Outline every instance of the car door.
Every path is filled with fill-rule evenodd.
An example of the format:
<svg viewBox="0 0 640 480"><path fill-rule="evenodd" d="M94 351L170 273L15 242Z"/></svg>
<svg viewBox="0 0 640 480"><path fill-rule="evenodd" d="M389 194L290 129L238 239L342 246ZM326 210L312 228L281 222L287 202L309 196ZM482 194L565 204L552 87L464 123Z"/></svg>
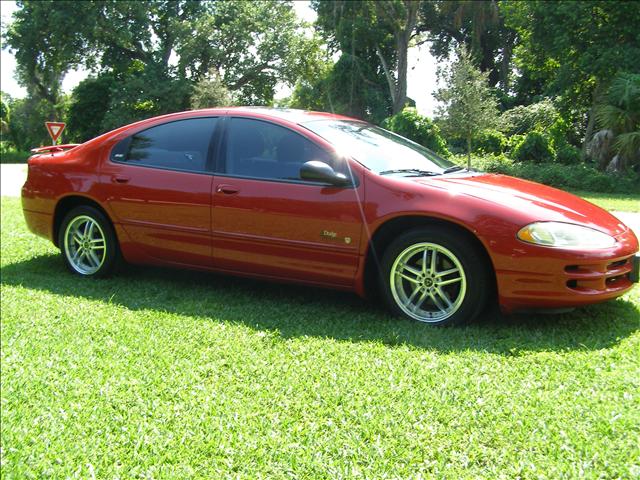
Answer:
<svg viewBox="0 0 640 480"><path fill-rule="evenodd" d="M123 139L111 150L109 161L104 163L101 173L102 182L109 184L108 203L114 215L133 244L141 255L167 263L209 267L211 263L211 189L213 177L211 171L211 158L213 135L219 119L210 117L200 117L177 120L152 127Z"/></svg>
<svg viewBox="0 0 640 480"><path fill-rule="evenodd" d="M348 286L352 284L359 260L358 249L362 227L358 197L363 195L363 186L338 187L301 180L299 176L300 165L309 160L319 160L335 164L330 154L308 138L284 126L257 119L236 117L228 119L221 155L221 164L214 178L212 196L212 225L214 265L220 269L278 278L294 279L314 283Z"/></svg>

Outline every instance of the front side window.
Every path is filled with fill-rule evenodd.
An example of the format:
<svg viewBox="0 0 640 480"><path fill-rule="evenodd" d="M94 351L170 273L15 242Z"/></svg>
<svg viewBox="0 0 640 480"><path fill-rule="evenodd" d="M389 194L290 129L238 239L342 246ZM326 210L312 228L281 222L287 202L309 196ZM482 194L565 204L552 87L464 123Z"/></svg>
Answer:
<svg viewBox="0 0 640 480"><path fill-rule="evenodd" d="M217 118L194 118L171 122L153 127L138 133L120 142L112 150L111 157L113 161L136 165L201 172L206 171L207 154Z"/></svg>
<svg viewBox="0 0 640 480"><path fill-rule="evenodd" d="M226 174L269 179L292 180L300 180L300 167L306 162L314 160L325 162L335 168L335 162L330 154L303 136L287 128L264 121L245 118L233 118L230 122L226 144Z"/></svg>

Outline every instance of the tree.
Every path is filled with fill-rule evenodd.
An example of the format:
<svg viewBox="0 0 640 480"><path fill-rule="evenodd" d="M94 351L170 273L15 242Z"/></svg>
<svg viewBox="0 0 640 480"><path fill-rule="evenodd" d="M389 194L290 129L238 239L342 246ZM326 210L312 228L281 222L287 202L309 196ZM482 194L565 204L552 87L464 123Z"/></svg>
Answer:
<svg viewBox="0 0 640 480"><path fill-rule="evenodd" d="M264 0L253 2L219 1L204 4L204 11L193 25L193 29L175 51L180 58L178 66L186 78L198 81L214 72L242 104L268 104L272 102L276 84L280 81L293 86L299 77L307 74L319 60L321 53L317 40L313 37L307 38L303 31L304 25L297 18L290 1Z"/></svg>
<svg viewBox="0 0 640 480"><path fill-rule="evenodd" d="M367 1L352 2L344 0L326 1L313 0L312 5L318 14L316 25L326 40L331 52L340 52L341 56L335 67L335 77L345 81L334 90L333 97L347 97L349 102L337 102L347 104L347 113L362 118L371 118L373 104L365 102L365 98L375 99L380 96L380 90L384 89L392 114L400 112L407 103L407 60L409 46L418 34L417 27L420 1L405 0Z"/></svg>
<svg viewBox="0 0 640 480"><path fill-rule="evenodd" d="M8 100L11 98L3 92L0 95L0 133L4 134L8 133L9 129L10 109Z"/></svg>
<svg viewBox="0 0 640 480"><path fill-rule="evenodd" d="M617 1L559 1L555 2L529 1L525 2L505 2L501 4L506 24L518 32L519 42L514 52L516 65L532 82L539 82L545 95L559 98L559 105L564 113L582 122L587 121L584 130L583 153L592 135L595 124L595 108L601 95L619 71L637 72L640 64L640 31L637 27L640 23L640 10L635 2Z"/></svg>
<svg viewBox="0 0 640 480"><path fill-rule="evenodd" d="M223 106L229 106L233 104L231 93L226 87L217 73L213 73L210 78L204 78L196 83L191 99L191 107L195 109L216 107Z"/></svg>
<svg viewBox="0 0 640 480"><path fill-rule="evenodd" d="M484 72L488 72L489 85L493 87L499 85L504 95L510 92L510 81L512 66L512 54L516 39L516 31L505 25L500 4L495 0L437 0L422 2L420 9L420 21L418 27L418 32L426 32L431 43L431 52L437 59L446 60L456 45L464 45L479 61L479 67Z"/></svg>
<svg viewBox="0 0 640 480"><path fill-rule="evenodd" d="M418 14L419 2L415 0L405 0L401 1L379 1L375 2L378 23L385 27L393 34L394 48L392 58L387 60L381 48L376 45L376 54L380 60L389 88L394 114L400 113L407 103L407 83L408 51L411 40L417 35L416 27Z"/></svg>
<svg viewBox="0 0 640 480"><path fill-rule="evenodd" d="M61 99L61 86L63 78L68 71L82 62L82 53L86 48L86 42L81 33L87 29L86 18L77 11L84 7L73 1L17 1L18 10L13 14L13 22L9 24L4 35L5 44L2 48L8 48L16 57L18 82L27 89L29 95L39 103L44 115L43 120L61 119L62 112Z"/></svg>
<svg viewBox="0 0 640 480"><path fill-rule="evenodd" d="M435 124L427 117L420 115L415 108L407 107L399 113L386 119L382 124L383 127L409 139L426 147L441 155L449 156L445 140L441 135L439 127Z"/></svg>
<svg viewBox="0 0 640 480"><path fill-rule="evenodd" d="M168 0L120 1L112 0L40 2L25 0L20 2L6 36L7 44L16 54L20 82L26 86L33 104L37 104L37 123L62 117L64 110L61 81L71 68L81 65L91 70L98 79L108 76L113 80L107 91L104 84L92 83L77 91L73 104L74 132L81 138L143 118L188 108L194 85L205 77L212 67L222 77L225 84L242 103L271 104L276 83L280 81L293 85L302 76L312 77L315 63L322 54L316 39L305 34L303 25L296 17L290 2L267 0L253 2ZM93 117L87 108L93 102L99 103ZM101 88L104 98L95 97ZM109 101L105 112L104 105L108 96ZM34 131L30 138L40 137ZM85 128L90 122L93 130Z"/></svg>
<svg viewBox="0 0 640 480"><path fill-rule="evenodd" d="M613 152L619 155L622 161L622 165L627 162L634 164L640 163L640 74L621 73L611 83L605 99L596 107L596 123L602 128L611 131L615 137L612 144ZM607 164L600 164L599 168L604 169Z"/></svg>
<svg viewBox="0 0 640 480"><path fill-rule="evenodd" d="M439 90L435 95L436 99L442 103L437 112L446 131L453 135L458 135L466 139L467 151L467 166L471 169L471 152L473 139L480 132L497 124L498 117L497 102L487 83L488 74L482 72L474 65L472 55L462 46L457 53L457 58L452 65L439 74L447 87Z"/></svg>
<svg viewBox="0 0 640 480"><path fill-rule="evenodd" d="M107 131L103 128L103 120L110 107L112 96L112 90L117 82L111 74L104 74L96 77L90 77L82 81L73 90L68 114L66 131L72 141L79 142L84 142Z"/></svg>

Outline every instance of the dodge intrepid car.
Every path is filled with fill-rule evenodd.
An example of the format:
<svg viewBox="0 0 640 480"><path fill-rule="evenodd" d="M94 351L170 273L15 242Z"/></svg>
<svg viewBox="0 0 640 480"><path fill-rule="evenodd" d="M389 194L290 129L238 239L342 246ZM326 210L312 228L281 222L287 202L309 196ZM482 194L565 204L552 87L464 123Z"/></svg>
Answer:
<svg viewBox="0 0 640 480"><path fill-rule="evenodd" d="M638 241L633 232L610 213L569 193L520 179L467 170L402 137L362 121L334 114L259 108L226 108L190 111L153 118L119 128L80 145L53 146L34 150L22 194L23 213L31 231L51 240L60 250L69 271L85 277L100 277L111 273L119 262L205 270L354 291L361 295L381 295L396 314L434 325L458 324L474 318L488 303L497 300L503 311L568 308L609 300L624 294L638 281Z"/></svg>

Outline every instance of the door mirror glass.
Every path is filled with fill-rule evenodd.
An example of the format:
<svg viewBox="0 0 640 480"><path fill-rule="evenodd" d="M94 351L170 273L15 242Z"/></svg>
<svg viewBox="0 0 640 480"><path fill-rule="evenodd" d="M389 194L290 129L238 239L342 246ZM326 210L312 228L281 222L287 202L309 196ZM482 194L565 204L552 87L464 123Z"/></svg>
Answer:
<svg viewBox="0 0 640 480"><path fill-rule="evenodd" d="M300 178L304 180L326 183L337 186L345 186L350 185L350 181L344 174L335 172L335 171L329 164L319 161L308 161L301 166L300 171Z"/></svg>

